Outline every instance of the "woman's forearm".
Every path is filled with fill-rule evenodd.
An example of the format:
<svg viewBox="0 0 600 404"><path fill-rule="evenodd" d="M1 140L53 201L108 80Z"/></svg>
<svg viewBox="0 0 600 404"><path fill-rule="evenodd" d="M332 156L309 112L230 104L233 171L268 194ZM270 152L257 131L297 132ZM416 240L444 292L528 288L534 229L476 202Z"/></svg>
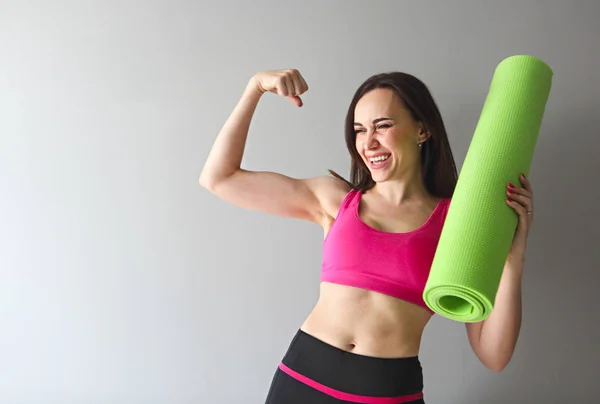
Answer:
<svg viewBox="0 0 600 404"><path fill-rule="evenodd" d="M201 185L210 189L218 182L233 174L240 169L245 147L250 124L255 111L262 94L255 82L254 76L249 82L237 104L222 127L215 140L201 173L199 181Z"/></svg>
<svg viewBox="0 0 600 404"><path fill-rule="evenodd" d="M489 317L479 324L478 355L482 361L491 369L499 371L505 368L510 361L514 352L520 332L522 317L522 278L524 262L520 261L516 263L509 262L505 265L496 297L494 308Z"/></svg>

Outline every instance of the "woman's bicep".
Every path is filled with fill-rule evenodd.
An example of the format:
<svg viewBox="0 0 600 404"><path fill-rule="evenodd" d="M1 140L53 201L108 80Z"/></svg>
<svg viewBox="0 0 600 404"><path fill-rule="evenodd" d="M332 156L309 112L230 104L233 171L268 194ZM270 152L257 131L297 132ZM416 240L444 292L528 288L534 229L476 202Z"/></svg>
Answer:
<svg viewBox="0 0 600 404"><path fill-rule="evenodd" d="M322 223L322 217L329 209L331 195L335 195L341 187L339 180L326 176L303 179L293 178L282 174L264 171L249 171L240 169L229 177L212 186L209 190L214 194L224 200L237 206L247 209L260 211L278 216L296 218Z"/></svg>

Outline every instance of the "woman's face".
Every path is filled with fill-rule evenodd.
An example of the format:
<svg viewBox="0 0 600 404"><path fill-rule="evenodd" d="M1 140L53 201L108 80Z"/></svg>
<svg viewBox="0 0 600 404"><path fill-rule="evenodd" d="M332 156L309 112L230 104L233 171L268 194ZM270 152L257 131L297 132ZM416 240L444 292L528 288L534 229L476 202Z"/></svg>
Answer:
<svg viewBox="0 0 600 404"><path fill-rule="evenodd" d="M421 125L413 119L409 112L393 91L389 89L375 89L365 94L357 103L354 113L354 127L356 135L356 147L359 154L370 171L374 182L380 182L400 178L405 171L411 169L414 164L418 164L420 151L417 142L425 140Z"/></svg>

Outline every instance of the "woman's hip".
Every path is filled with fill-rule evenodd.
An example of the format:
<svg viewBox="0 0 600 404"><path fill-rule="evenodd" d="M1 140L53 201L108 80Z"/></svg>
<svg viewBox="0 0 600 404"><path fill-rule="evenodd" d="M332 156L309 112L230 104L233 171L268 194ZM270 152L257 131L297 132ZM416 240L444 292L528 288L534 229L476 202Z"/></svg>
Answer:
<svg viewBox="0 0 600 404"><path fill-rule="evenodd" d="M418 356L403 358L380 358L361 355L346 351L328 344L299 329L293 339L275 374L267 399L266 404L294 404L299 403L330 404L343 402L354 403L387 404L414 403L423 402L423 374Z"/></svg>

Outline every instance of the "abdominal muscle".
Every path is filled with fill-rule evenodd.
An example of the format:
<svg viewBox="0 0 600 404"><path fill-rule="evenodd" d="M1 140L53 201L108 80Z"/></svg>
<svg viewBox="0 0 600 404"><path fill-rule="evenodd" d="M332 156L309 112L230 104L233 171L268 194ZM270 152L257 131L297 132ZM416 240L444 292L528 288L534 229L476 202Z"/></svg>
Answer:
<svg viewBox="0 0 600 404"><path fill-rule="evenodd" d="M387 295L358 288L322 282L320 286L320 296L316 305L301 327L303 331L329 344L350 352L373 357L396 358L416 356L419 352L422 333L432 314L423 308L408 302Z"/></svg>

